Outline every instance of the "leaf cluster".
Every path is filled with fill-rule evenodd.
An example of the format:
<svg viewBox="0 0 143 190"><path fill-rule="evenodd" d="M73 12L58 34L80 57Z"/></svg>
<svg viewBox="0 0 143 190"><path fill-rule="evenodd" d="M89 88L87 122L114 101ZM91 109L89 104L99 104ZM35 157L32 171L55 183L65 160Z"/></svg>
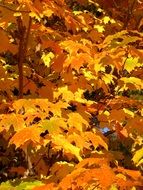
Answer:
<svg viewBox="0 0 143 190"><path fill-rule="evenodd" d="M44 190L48 189L57 190L83 190L101 189L105 190L142 189L143 185L142 169L143 169L143 100L142 96L143 82L142 25L142 2L130 0L128 2L115 0L103 1L80 0L76 1L60 0L37 0L31 1L21 0L11 1L0 1L0 39L1 43L0 48L0 150L0 166L2 170L0 174L0 189L4 190L11 189Z"/></svg>

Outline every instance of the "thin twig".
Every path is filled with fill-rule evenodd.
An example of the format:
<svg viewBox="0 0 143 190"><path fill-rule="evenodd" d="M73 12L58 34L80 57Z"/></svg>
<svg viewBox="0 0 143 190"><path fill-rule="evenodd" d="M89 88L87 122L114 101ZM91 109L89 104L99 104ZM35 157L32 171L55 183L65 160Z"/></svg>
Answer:
<svg viewBox="0 0 143 190"><path fill-rule="evenodd" d="M23 26L23 21L22 23L21 17L17 17L17 21L19 33L19 46L18 61L19 77L19 98L23 98L23 63L27 52L27 48L28 44L30 31L32 22L32 18L30 16L29 19L29 23L27 28L27 32L25 26Z"/></svg>
<svg viewBox="0 0 143 190"><path fill-rule="evenodd" d="M116 0L113 0L113 3L116 9L119 9L119 7L115 1Z"/></svg>
<svg viewBox="0 0 143 190"><path fill-rule="evenodd" d="M24 10L16 10L5 5L0 3L0 7L2 7L8 10L13 12L26 13L30 13L30 11Z"/></svg>
<svg viewBox="0 0 143 190"><path fill-rule="evenodd" d="M131 3L131 8L128 4L128 12L127 10L128 14L127 12L127 18L125 23L124 24L123 29L126 29L127 28L131 18L133 11L136 1L137 0L134 0L132 4ZM128 1L128 3L129 3L129 2Z"/></svg>

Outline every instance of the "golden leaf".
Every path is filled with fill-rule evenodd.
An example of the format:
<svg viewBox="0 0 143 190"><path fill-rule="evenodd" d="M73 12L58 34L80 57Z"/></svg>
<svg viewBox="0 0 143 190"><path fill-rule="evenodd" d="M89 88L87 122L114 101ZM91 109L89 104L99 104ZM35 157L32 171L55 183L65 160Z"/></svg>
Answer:
<svg viewBox="0 0 143 190"><path fill-rule="evenodd" d="M56 145L58 148L62 148L63 149L65 153L71 154L74 155L80 162L82 159L82 158L80 154L80 148L77 147L73 145L62 135L53 135L52 138L52 143Z"/></svg>
<svg viewBox="0 0 143 190"><path fill-rule="evenodd" d="M13 136L10 140L10 144L15 144L17 148L23 146L26 142L31 141L36 144L39 143L40 143L40 134L42 131L40 128L33 126L29 127L26 127L22 129Z"/></svg>
<svg viewBox="0 0 143 190"><path fill-rule="evenodd" d="M108 150L108 146L106 141L105 143L105 138L103 141L102 137L99 136L99 134L95 134L91 132L86 132L84 133L86 138L87 138L88 141L91 141L94 147L97 148L97 146L101 145L102 146L107 150Z"/></svg>
<svg viewBox="0 0 143 190"><path fill-rule="evenodd" d="M132 159L135 164L139 164L137 163L139 162L142 157L143 159L143 148L142 148L138 150L137 150L134 155Z"/></svg>
<svg viewBox="0 0 143 190"><path fill-rule="evenodd" d="M139 58L137 57L134 58L132 57L128 58L127 59L125 62L124 69L125 69L129 72L131 72L135 67L139 67L143 65L137 61L139 61Z"/></svg>
<svg viewBox="0 0 143 190"><path fill-rule="evenodd" d="M41 58L46 66L49 67L50 67L51 63L51 61L54 57L54 54L51 52L50 52L46 54L44 53Z"/></svg>
<svg viewBox="0 0 143 190"><path fill-rule="evenodd" d="M84 126L88 126L88 122L78 113L69 113L68 116L69 117L68 121L67 121L70 128L75 128L76 130L83 131L84 127Z"/></svg>

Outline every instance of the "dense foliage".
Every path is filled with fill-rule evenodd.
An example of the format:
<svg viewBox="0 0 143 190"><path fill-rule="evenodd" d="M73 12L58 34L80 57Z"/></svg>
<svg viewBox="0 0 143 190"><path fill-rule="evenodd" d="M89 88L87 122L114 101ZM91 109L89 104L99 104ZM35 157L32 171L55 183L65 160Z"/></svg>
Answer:
<svg viewBox="0 0 143 190"><path fill-rule="evenodd" d="M110 190L139 190L143 189L143 63L143 0L35 0L0 0L0 107L0 190L16 190L21 189L30 190L91 190L95 189Z"/></svg>

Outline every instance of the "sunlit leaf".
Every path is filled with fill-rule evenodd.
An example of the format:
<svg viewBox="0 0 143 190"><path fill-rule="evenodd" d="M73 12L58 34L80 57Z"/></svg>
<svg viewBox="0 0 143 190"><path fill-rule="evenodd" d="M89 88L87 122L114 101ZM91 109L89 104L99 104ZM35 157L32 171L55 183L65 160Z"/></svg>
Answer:
<svg viewBox="0 0 143 190"><path fill-rule="evenodd" d="M137 150L134 155L132 159L135 164L139 164L138 163L143 156L143 148L142 148L138 150Z"/></svg>
<svg viewBox="0 0 143 190"><path fill-rule="evenodd" d="M68 141L64 136L60 135L55 135L57 136L52 136L52 140L53 138L52 142L58 147L64 150L66 154L67 153L74 155L80 162L82 159L82 158L80 154L80 149L77 147L73 145L69 142Z"/></svg>
<svg viewBox="0 0 143 190"><path fill-rule="evenodd" d="M54 54L51 52L47 53L49 54L43 54L41 58L46 66L49 67L51 62L51 58L52 60L54 58Z"/></svg>
<svg viewBox="0 0 143 190"><path fill-rule="evenodd" d="M143 65L142 64L138 62L138 58L129 57L131 58L127 58L127 60L125 62L124 69L125 69L129 72L131 72L135 67L139 67Z"/></svg>
<svg viewBox="0 0 143 190"><path fill-rule="evenodd" d="M12 143L16 145L17 148L20 147L26 143L26 142L31 141L36 144L40 143L40 133L42 132L40 128L33 126L29 127L26 127L21 130L14 135L10 140L10 144L12 144Z"/></svg>

